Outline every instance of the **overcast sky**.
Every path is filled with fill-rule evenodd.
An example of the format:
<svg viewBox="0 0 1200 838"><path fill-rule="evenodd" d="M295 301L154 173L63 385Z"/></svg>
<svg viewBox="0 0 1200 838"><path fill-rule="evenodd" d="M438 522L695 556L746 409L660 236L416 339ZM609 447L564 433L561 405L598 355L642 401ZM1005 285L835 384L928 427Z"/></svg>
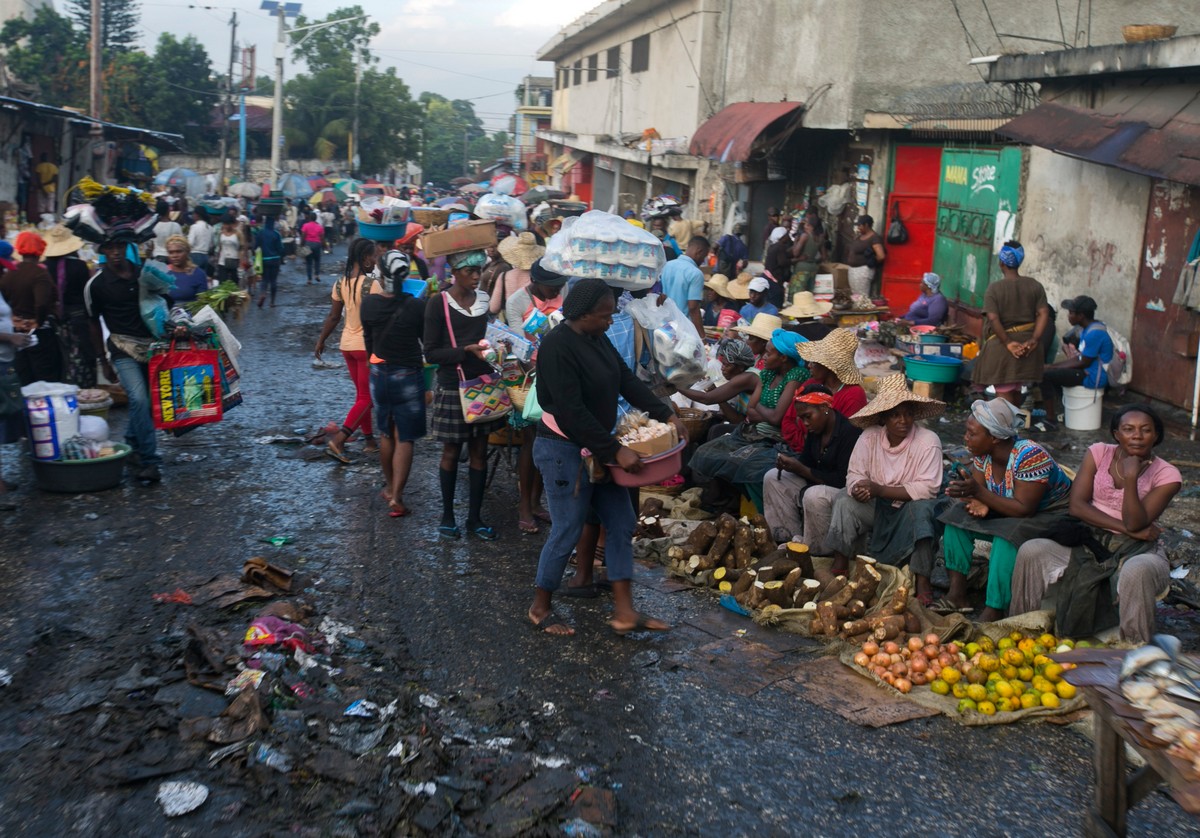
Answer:
<svg viewBox="0 0 1200 838"><path fill-rule="evenodd" d="M357 0L370 17L381 25L381 33L371 44L382 66L395 66L415 96L428 90L452 98L472 99L488 130L504 130L515 103L513 92L524 75L552 75L552 64L536 61L533 54L563 26L598 4L599 0ZM229 56L229 16L237 9L239 45L257 45L258 74L273 74L272 47L277 23L261 9L259 0L223 4L219 0L155 0L141 2L141 27L144 44L150 49L164 31L180 37L193 33L204 45L218 70L225 72ZM306 0L301 9L309 19L321 19L336 9L354 4L354 0ZM288 61L286 74L304 70Z"/></svg>

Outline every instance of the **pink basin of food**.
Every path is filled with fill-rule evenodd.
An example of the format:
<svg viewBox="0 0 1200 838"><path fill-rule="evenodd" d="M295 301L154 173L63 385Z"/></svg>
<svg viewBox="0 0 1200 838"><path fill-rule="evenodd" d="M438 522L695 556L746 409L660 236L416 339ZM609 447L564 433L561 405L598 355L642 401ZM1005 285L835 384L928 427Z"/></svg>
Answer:
<svg viewBox="0 0 1200 838"><path fill-rule="evenodd" d="M669 450L647 458L642 458L643 468L636 474L628 472L615 464L607 465L614 482L619 485L632 488L646 486L662 482L678 473L682 464L682 453L687 444L686 441L682 441Z"/></svg>

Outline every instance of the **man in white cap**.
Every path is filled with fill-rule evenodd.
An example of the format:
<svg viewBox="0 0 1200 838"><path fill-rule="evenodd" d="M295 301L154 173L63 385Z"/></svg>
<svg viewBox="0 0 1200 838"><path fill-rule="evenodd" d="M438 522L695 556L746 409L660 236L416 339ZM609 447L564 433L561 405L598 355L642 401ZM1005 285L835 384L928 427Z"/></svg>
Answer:
<svg viewBox="0 0 1200 838"><path fill-rule="evenodd" d="M749 301L740 309L739 317L747 322L752 322L756 314L778 315L779 311L775 305L768 301L767 296L770 287L769 282L765 277L759 276L751 280L748 287L749 291Z"/></svg>

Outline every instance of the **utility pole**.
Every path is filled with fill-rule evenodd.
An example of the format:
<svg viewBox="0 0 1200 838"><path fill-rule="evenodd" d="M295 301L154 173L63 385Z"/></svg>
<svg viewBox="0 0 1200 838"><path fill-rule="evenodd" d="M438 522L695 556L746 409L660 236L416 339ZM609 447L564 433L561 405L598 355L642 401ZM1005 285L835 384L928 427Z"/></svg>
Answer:
<svg viewBox="0 0 1200 838"><path fill-rule="evenodd" d="M90 115L94 121L90 130L93 144L103 143L103 131L100 121L102 117L101 72L101 42L102 38L101 23L101 0L91 0L90 79ZM108 154L92 158L100 160L96 179L103 184L107 181L107 166Z"/></svg>
<svg viewBox="0 0 1200 838"><path fill-rule="evenodd" d="M230 56L224 96L221 104L222 120L220 136L219 155L220 159L217 191L219 195L224 192L227 170L228 134L229 118L232 106L231 101L233 73L236 51L237 14L234 10L230 21L231 31Z"/></svg>
<svg viewBox="0 0 1200 838"><path fill-rule="evenodd" d="M281 172L281 148L283 141L283 78L286 47L285 16L285 6L281 1L276 9L278 27L275 48L275 83L274 94L270 178L273 184L278 182Z"/></svg>
<svg viewBox="0 0 1200 838"><path fill-rule="evenodd" d="M353 125L351 137L349 163L352 177L357 177L361 158L359 150L360 146L359 131L359 115L360 93L362 74L362 56L364 51L360 48L356 48L356 55L355 93L354 100Z"/></svg>
<svg viewBox="0 0 1200 838"><path fill-rule="evenodd" d="M463 152L463 175L467 177L468 161L468 140L469 132L464 129Z"/></svg>

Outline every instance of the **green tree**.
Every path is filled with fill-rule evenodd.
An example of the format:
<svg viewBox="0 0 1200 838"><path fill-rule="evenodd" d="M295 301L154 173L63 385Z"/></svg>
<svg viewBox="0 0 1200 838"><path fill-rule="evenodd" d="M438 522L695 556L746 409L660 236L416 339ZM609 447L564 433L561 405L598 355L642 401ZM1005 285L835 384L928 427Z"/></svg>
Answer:
<svg viewBox="0 0 1200 838"><path fill-rule="evenodd" d="M478 137L469 142L468 151L470 159L478 160L483 166L495 160L506 156L509 136L506 132L496 132L489 136Z"/></svg>
<svg viewBox="0 0 1200 838"><path fill-rule="evenodd" d="M417 100L424 114L422 121L422 168L427 180L445 184L456 177L472 174L465 171L464 150L467 158L490 162L505 153L503 147L508 140L506 135L497 143L496 138L499 134L488 137L481 121L475 113L473 104L466 100L451 100L433 92L423 92Z"/></svg>
<svg viewBox="0 0 1200 838"><path fill-rule="evenodd" d="M193 149L209 141L211 133L209 126L213 107L218 103L218 87L212 73L211 62L206 50L194 36L188 35L181 40L169 33L162 33L156 46L151 66L144 84L142 106L144 125L153 129L183 134L188 148Z"/></svg>
<svg viewBox="0 0 1200 838"><path fill-rule="evenodd" d="M138 38L137 28L140 21L140 11L136 0L101 0L101 47L106 56L116 53L132 51ZM91 0L67 0L68 14L86 38L90 37L91 21Z"/></svg>
<svg viewBox="0 0 1200 838"><path fill-rule="evenodd" d="M337 9L321 19L310 20L301 15L295 21L294 28L298 29L309 25L344 20L327 28L308 32L301 32L292 38L294 60L305 62L310 73L316 74L328 69L348 67L354 68L356 60L356 48L364 52L362 59L364 68L376 63L377 59L366 52L371 39L381 31L378 24L366 17L362 6L355 5Z"/></svg>
<svg viewBox="0 0 1200 838"><path fill-rule="evenodd" d="M89 101L88 80L89 61L85 36L72 26L71 21L47 5L37 9L32 19L17 17L7 20L0 31L0 45L4 48L7 67L19 80L36 88L38 101L57 106L86 107Z"/></svg>

